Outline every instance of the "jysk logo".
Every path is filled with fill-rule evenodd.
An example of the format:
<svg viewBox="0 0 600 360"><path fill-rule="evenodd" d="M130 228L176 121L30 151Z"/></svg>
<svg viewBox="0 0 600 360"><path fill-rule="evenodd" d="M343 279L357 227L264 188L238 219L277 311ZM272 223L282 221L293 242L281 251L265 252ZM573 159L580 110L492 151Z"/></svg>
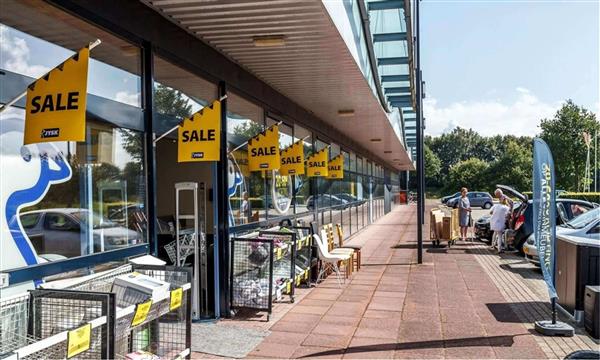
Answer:
<svg viewBox="0 0 600 360"><path fill-rule="evenodd" d="M58 128L49 128L47 129L43 129L41 133L41 138L47 138L58 137L59 135L60 129Z"/></svg>
<svg viewBox="0 0 600 360"><path fill-rule="evenodd" d="M193 159L199 159L204 158L204 152L192 152L192 154L191 154Z"/></svg>

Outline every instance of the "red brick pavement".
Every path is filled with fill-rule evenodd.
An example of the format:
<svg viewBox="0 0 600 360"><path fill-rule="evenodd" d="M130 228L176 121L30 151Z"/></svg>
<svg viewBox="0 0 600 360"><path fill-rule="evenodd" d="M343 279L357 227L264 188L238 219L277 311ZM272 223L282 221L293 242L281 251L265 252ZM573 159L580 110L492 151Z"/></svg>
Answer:
<svg viewBox="0 0 600 360"><path fill-rule="evenodd" d="M485 304L498 304L507 302L470 251L475 243L458 244L449 252L426 248L423 265L416 265L416 212L414 206L399 207L357 235L369 238L363 250L363 268L340 289L332 277L321 283L270 328L271 334L249 354L249 358L297 358L312 357L335 358L389 358L434 359L438 358L471 359L502 358L519 359L546 358L531 334L507 305L500 312Z"/></svg>

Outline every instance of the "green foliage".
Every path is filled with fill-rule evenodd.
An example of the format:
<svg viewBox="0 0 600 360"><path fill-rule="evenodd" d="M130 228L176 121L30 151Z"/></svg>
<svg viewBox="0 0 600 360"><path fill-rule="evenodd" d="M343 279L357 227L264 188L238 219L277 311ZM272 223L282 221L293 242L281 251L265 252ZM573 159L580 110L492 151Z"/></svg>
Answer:
<svg viewBox="0 0 600 360"><path fill-rule="evenodd" d="M559 195L560 198L571 199L576 199L583 200L591 202L599 203L600 205L600 193L598 192L581 193L573 192L564 192Z"/></svg>
<svg viewBox="0 0 600 360"><path fill-rule="evenodd" d="M189 102L189 99L186 97L179 91L163 85L157 84L155 88L154 101L155 111L162 114L175 116L176 117L182 119L191 115L192 113L192 106Z"/></svg>
<svg viewBox="0 0 600 360"><path fill-rule="evenodd" d="M600 130L600 125L596 119L595 114L583 108L576 105L569 99L557 112L552 119L543 119L540 126L542 131L540 137L545 140L552 152L554 160L556 173L556 187L560 189L573 190L577 191L582 188L584 181L584 175L587 151L587 147L584 142L583 133L586 132L593 135ZM592 162L592 174L593 172L593 160Z"/></svg>
<svg viewBox="0 0 600 360"><path fill-rule="evenodd" d="M439 178L441 170L441 162L437 155L428 147L430 146L425 145L424 148L425 173L425 177L427 184L436 184L439 182Z"/></svg>
<svg viewBox="0 0 600 360"><path fill-rule="evenodd" d="M470 190L474 190L483 191L487 190L487 185L485 177L481 175L488 172L489 167L488 163L480 159L474 157L469 159L460 161L450 167L446 185L449 190L454 189L459 189L462 187L466 187Z"/></svg>
<svg viewBox="0 0 600 360"><path fill-rule="evenodd" d="M492 163L489 168L487 174L484 174L487 184L488 189L494 188L496 184L502 184L511 186L516 189L521 191L531 189L532 185L532 148L523 146L512 140L509 140L504 151L497 160Z"/></svg>

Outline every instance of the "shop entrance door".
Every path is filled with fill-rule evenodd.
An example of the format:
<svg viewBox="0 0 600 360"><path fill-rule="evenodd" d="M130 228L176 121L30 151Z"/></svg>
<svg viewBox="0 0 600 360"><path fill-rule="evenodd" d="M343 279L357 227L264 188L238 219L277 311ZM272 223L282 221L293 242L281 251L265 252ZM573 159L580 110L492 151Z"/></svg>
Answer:
<svg viewBox="0 0 600 360"><path fill-rule="evenodd" d="M176 243L178 238L180 243L179 263L194 268L194 292L195 299L193 308L197 313L192 315L195 320L215 318L214 249L214 242L213 177L215 167L213 162L177 162L177 142L168 137L156 143L156 202L158 257L172 265L177 263ZM193 247L198 250L197 258L194 250L185 248L191 243L193 238ZM178 135L173 134L173 139Z"/></svg>

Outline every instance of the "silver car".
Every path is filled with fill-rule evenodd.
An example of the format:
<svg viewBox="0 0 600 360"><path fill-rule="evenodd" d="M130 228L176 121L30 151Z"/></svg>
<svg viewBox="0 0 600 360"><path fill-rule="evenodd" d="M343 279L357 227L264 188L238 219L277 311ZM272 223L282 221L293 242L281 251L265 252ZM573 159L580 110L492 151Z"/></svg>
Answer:
<svg viewBox="0 0 600 360"><path fill-rule="evenodd" d="M557 226L556 231L557 235L566 235L591 240L595 240L600 241L600 208L594 208L584 213L561 225ZM539 266L539 258L534 236L533 232L527 239L523 246L523 250L525 254L525 258L534 265Z"/></svg>

